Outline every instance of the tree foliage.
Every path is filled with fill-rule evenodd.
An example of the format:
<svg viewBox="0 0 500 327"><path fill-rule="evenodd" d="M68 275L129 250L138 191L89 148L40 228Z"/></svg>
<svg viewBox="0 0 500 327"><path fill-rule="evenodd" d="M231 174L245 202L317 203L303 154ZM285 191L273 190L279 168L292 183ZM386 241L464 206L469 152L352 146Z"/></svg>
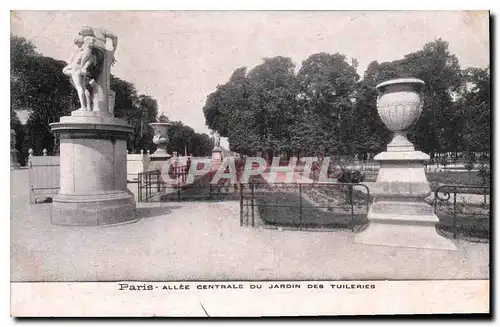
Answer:
<svg viewBox="0 0 500 327"><path fill-rule="evenodd" d="M388 79L407 77L415 77L425 81L423 113L416 123L409 128L409 137L416 147L432 155L436 152L457 152L470 150L490 151L490 82L489 69L476 68L461 70L457 57L450 52L448 43L440 38L424 45L423 49L406 55L401 59L390 62L370 62L361 80L357 73L357 61L349 62L344 54L315 53L304 60L297 74L293 63L289 58L281 57L267 58L259 65L250 70L239 68L234 71L227 83L220 85L208 97L203 109L207 125L229 139L231 150L246 154L254 154L261 151L266 152L302 155L336 154L345 155L376 153L384 150L392 135L379 118L376 107L377 84Z"/></svg>

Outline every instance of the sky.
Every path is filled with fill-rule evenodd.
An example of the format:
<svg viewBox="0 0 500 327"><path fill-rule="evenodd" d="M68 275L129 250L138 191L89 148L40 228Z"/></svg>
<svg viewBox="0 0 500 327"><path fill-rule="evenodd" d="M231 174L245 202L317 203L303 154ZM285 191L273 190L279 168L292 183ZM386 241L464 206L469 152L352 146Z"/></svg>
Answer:
<svg viewBox="0 0 500 327"><path fill-rule="evenodd" d="M380 62L401 59L404 55L421 49L425 43L441 38L449 42L449 50L458 57L461 68L489 66L489 18L487 12L445 11L367 11L363 12L345 11L16 11L11 13L11 32L31 40L43 55L67 61L73 49L72 40L80 26L104 27L118 36L117 62L111 72L118 77L133 83L140 94L148 94L158 101L159 111L164 113L172 120L180 120L200 132L208 133L202 110L208 95L214 91L219 84L224 84L234 70L240 67L252 68L262 62L262 58L280 55L292 58L297 66L310 55L319 52L335 53L340 52L359 61L358 72L361 77L369 62L376 60ZM222 139L221 145L227 148L227 140Z"/></svg>

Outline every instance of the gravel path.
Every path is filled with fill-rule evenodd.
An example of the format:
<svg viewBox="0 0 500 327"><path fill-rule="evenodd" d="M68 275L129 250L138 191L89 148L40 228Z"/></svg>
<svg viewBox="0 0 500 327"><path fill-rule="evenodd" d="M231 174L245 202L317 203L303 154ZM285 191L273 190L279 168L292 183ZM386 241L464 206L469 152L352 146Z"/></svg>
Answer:
<svg viewBox="0 0 500 327"><path fill-rule="evenodd" d="M50 204L28 205L27 172L14 171L12 175L11 228L11 281L106 281L129 280L230 280L325 279L342 280L365 279L478 279L489 278L489 244L455 241L459 250L452 252L421 249L362 245L353 243L354 233L346 231L313 232L283 231L239 226L239 202L195 202L138 204L138 213L142 219L135 223L111 227L67 227L55 226L50 223Z"/></svg>

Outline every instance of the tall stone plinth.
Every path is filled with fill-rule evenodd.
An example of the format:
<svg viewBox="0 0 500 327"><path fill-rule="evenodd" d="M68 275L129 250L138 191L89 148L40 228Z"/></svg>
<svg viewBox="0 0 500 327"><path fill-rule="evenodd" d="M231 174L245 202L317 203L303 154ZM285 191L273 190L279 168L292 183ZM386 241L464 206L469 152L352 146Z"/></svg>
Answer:
<svg viewBox="0 0 500 327"><path fill-rule="evenodd" d="M59 123L51 123L52 130L60 136L60 154L61 178L59 194L54 197L52 207L52 223L58 225L92 226L117 224L136 220L135 213L135 202L133 194L127 189L127 140L134 129L124 121L110 116L103 116L102 113L89 111L74 111L71 116L62 117Z"/></svg>
<svg viewBox="0 0 500 327"><path fill-rule="evenodd" d="M356 243L395 246L450 250L456 249L452 241L439 235L436 230L436 225L439 221L438 217L434 214L433 207L424 200L432 193L426 177L424 163L429 160L429 155L419 151L411 152L383 152L373 158L381 164L377 180L370 189L371 194L375 196L375 200L371 206L368 215L369 225L367 229L355 236Z"/></svg>

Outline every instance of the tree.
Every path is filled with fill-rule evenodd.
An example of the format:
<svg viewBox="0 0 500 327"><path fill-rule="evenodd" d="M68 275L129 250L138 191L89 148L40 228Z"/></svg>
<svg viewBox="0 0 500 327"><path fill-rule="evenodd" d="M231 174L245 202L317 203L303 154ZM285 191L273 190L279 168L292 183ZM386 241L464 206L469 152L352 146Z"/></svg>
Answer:
<svg viewBox="0 0 500 327"><path fill-rule="evenodd" d="M35 46L25 39L11 34L11 110L29 110L31 114L27 122L27 139L21 152L23 154L27 153L27 147L33 148L36 153L41 153L45 147L51 154L55 146L57 150L57 142L50 128L49 124L56 121L62 116L69 114L76 106L76 94L68 79L62 72L65 62L42 56L35 51Z"/></svg>
<svg viewBox="0 0 500 327"><path fill-rule="evenodd" d="M247 105L248 92L247 91L246 68L242 67L235 70L226 84L222 85L218 85L216 91L209 95L203 110L205 117L206 123L210 129L215 130L223 137L227 137L229 132L229 121L231 116L237 111L243 110Z"/></svg>
<svg viewBox="0 0 500 327"><path fill-rule="evenodd" d="M355 103L354 114L356 125L357 136L356 141L356 152L364 157L369 153L377 153L383 151L385 147L391 139L392 134L387 128L380 118L377 111L376 104L377 92L376 88L377 82L380 78L381 70L380 64L375 61L369 64L364 74L363 80L358 83Z"/></svg>
<svg viewBox="0 0 500 327"><path fill-rule="evenodd" d="M207 125L229 139L231 150L245 154L253 154L257 151L303 154L348 155L381 152L390 140L392 132L388 130L379 117L376 106L377 93L376 85L388 79L410 77L415 77L424 81L424 107L420 118L408 129L408 136L418 149L430 153L432 158L436 152L458 152L467 149L481 149L477 151L490 151L489 70L473 69L462 71L456 56L450 53L448 43L440 38L424 45L421 50L405 55L403 59L379 63L375 61L369 64L361 81L356 71L357 63L354 59L349 63L343 54L316 53L304 60L298 73L294 75L294 66L290 58L278 57L264 59L263 63L248 71L244 68L236 69L226 84L220 86L209 96L203 109Z"/></svg>
<svg viewBox="0 0 500 327"><path fill-rule="evenodd" d="M264 58L262 63L247 73L246 68L240 68L235 70L226 84L218 86L214 93L210 94L203 109L207 124L212 129L217 131L221 136L229 138L230 150L245 154L253 154L257 151L264 151L270 155L275 152L290 150L290 131L288 127L293 121L296 94L295 83L294 65L290 58L280 57Z"/></svg>
<svg viewBox="0 0 500 327"><path fill-rule="evenodd" d="M15 147L14 147L18 154L17 159L19 163L20 164L24 166L26 162L27 155L25 154L23 155L24 140L25 136L25 132L24 128L19 119L15 111L11 111L10 128L16 133L14 143L15 141Z"/></svg>
<svg viewBox="0 0 500 327"><path fill-rule="evenodd" d="M126 119L129 124L134 127L134 132L129 143L129 149L135 153L140 152L140 150L151 149L153 136L153 131L149 124L156 121L156 117L158 114L158 105L156 100L147 95L139 95L132 105L134 110L127 111L125 114Z"/></svg>
<svg viewBox="0 0 500 327"><path fill-rule="evenodd" d="M490 94L490 77L489 68L482 69L476 68L472 68L464 71L465 79L468 87L464 92L459 102L462 110L459 114L463 120L463 136L464 148L469 152L491 152L491 117Z"/></svg>
<svg viewBox="0 0 500 327"><path fill-rule="evenodd" d="M307 148L321 148L325 154L354 154L356 146L357 125L354 119L354 107L357 84L359 77L356 71L356 62L348 63L345 56L338 53L333 54L319 53L312 55L303 62L297 76L299 87L297 98L300 110L292 129L296 131L307 131L302 138L296 137L294 141L294 146L300 146L300 150Z"/></svg>

